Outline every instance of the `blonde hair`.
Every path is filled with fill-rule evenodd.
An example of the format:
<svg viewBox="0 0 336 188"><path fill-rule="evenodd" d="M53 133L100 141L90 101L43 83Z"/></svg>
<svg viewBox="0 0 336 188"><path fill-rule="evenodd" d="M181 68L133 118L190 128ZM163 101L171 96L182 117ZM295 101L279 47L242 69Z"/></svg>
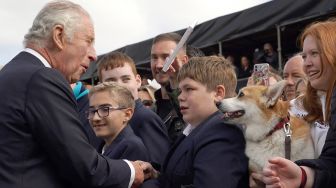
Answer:
<svg viewBox="0 0 336 188"><path fill-rule="evenodd" d="M154 94L155 90L152 86L148 85L144 85L142 86L137 90L140 91L144 91L148 93L154 104L156 100Z"/></svg>
<svg viewBox="0 0 336 188"><path fill-rule="evenodd" d="M194 57L190 59L188 63L183 65L178 74L178 79L179 83L182 79L189 78L201 83L206 86L208 90L215 90L218 85L225 85L226 97L231 97L235 96L236 92L235 92L237 84L237 78L234 69L233 65L227 60L223 57L215 56L206 56L204 57Z"/></svg>
<svg viewBox="0 0 336 188"><path fill-rule="evenodd" d="M91 88L89 94L89 98L96 93L101 92L105 92L105 91L109 92L110 95L113 100L117 103L119 107L131 108L134 109L135 105L134 98L131 92L126 88L114 82L103 82Z"/></svg>

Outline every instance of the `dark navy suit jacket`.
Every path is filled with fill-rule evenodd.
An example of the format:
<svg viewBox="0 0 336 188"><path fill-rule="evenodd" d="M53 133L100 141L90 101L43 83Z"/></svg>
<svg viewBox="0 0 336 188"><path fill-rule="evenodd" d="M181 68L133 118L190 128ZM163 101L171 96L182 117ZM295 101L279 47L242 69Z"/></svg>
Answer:
<svg viewBox="0 0 336 188"><path fill-rule="evenodd" d="M170 143L168 135L163 123L160 117L156 113L151 110L147 108L142 104L140 99L135 101L135 108L133 116L129 122L129 124L133 130L136 135L141 138L149 153L150 157L150 161L156 164L161 165L169 148Z"/></svg>
<svg viewBox="0 0 336 188"><path fill-rule="evenodd" d="M97 153L95 149L90 145L80 120L77 108L77 103L69 84L61 73L55 69L45 67L39 59L31 54L26 52L21 52L0 71L0 165L0 187L7 188L64 188L73 185L76 187L84 186L99 187L114 187L127 188L129 183L131 174L130 168L125 161L108 159Z"/></svg>
<svg viewBox="0 0 336 188"><path fill-rule="evenodd" d="M127 159L132 161L139 160L145 161L149 161L149 156L148 152L141 139L135 135L132 129L128 126L126 126L113 141L109 146L107 146L103 154L103 155L108 157L112 159Z"/></svg>
<svg viewBox="0 0 336 188"><path fill-rule="evenodd" d="M223 121L221 112L216 112L198 126L186 137L182 135L178 138L167 155L158 181L153 180L145 182L143 187L178 188L185 187L208 188L215 188L219 187L228 188L235 188L240 187L244 188L248 187L248 159L245 154L245 142L242 131L234 125L228 124Z"/></svg>

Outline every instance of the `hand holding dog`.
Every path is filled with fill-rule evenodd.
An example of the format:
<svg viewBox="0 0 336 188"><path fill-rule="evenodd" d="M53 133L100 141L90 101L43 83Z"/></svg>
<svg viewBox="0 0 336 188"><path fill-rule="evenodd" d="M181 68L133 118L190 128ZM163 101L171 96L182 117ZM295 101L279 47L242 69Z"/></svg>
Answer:
<svg viewBox="0 0 336 188"><path fill-rule="evenodd" d="M273 188L284 188L295 187L299 187L301 182L301 171L300 167L293 162L289 160L279 157L275 157L270 159L269 159L265 166L263 170L263 181L266 185L266 187Z"/></svg>
<svg viewBox="0 0 336 188"><path fill-rule="evenodd" d="M263 183L263 174L259 173L251 173L249 179L249 184L250 188L263 188L265 187L265 183Z"/></svg>

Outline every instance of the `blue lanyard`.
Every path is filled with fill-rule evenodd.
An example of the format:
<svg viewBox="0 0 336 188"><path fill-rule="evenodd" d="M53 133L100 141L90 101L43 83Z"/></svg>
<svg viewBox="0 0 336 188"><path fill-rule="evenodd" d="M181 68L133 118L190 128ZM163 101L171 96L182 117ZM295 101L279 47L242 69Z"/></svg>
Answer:
<svg viewBox="0 0 336 188"><path fill-rule="evenodd" d="M77 82L75 87L73 88L73 92L76 99L77 100L78 100L82 97L88 94L90 92L88 91L90 90L86 89L82 92L81 93L82 84L81 82Z"/></svg>

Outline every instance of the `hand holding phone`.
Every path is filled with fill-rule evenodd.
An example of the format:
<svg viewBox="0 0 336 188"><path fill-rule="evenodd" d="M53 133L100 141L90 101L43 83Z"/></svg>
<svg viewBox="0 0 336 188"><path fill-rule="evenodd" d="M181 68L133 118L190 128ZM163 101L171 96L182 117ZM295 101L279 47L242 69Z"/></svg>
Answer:
<svg viewBox="0 0 336 188"><path fill-rule="evenodd" d="M259 85L263 85L268 86L269 84L269 64L267 63L262 63L258 64L255 64L253 70L252 79L253 77L254 84Z"/></svg>

